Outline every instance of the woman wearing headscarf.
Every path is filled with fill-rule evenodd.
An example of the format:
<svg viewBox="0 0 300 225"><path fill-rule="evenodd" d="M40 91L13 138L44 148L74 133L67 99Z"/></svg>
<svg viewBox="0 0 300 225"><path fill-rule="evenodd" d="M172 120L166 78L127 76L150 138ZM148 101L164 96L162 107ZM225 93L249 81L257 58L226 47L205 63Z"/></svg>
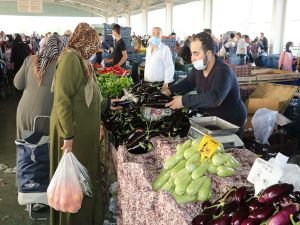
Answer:
<svg viewBox="0 0 300 225"><path fill-rule="evenodd" d="M50 116L53 100L53 93L51 93L51 87L57 60L63 48L65 47L66 43L61 41L60 37L57 35L53 35L50 39L45 48L39 55L33 55L25 59L23 64L14 79L14 85L19 90L24 90L17 109L17 138L20 138L24 130L32 130L33 121L35 117L41 115Z"/></svg>
<svg viewBox="0 0 300 225"><path fill-rule="evenodd" d="M14 65L14 74L16 74L18 72L22 65L26 57L30 54L30 50L29 46L25 43L24 43L20 34L16 34L15 38L12 45L11 52L11 63L15 64Z"/></svg>
<svg viewBox="0 0 300 225"><path fill-rule="evenodd" d="M76 28L70 39L67 47L61 55L58 61L54 79L53 92L54 90L54 100L50 124L50 176L52 177L64 152L72 152L76 157L87 169L93 185L93 198L85 197L84 196L80 210L76 213L64 213L51 209L50 216L50 225L87 225L102 224L101 217L103 208L100 200L99 183L100 183L98 155L99 145L100 115L102 107L105 103L102 97L96 82L93 68L88 59L97 52L99 45L99 38L97 32L86 23L80 23Z"/></svg>
<svg viewBox="0 0 300 225"><path fill-rule="evenodd" d="M292 67L293 61L293 56L290 48L294 47L292 42L287 42L285 51L283 51L280 55L278 63L278 69L280 69L286 71L293 71Z"/></svg>

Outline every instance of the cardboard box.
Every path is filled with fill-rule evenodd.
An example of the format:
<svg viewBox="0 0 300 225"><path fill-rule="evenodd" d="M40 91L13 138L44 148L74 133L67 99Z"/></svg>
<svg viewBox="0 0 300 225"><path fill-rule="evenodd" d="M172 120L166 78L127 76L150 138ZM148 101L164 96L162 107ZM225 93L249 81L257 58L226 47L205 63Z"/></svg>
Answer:
<svg viewBox="0 0 300 225"><path fill-rule="evenodd" d="M250 95L248 101L247 99L246 105L248 110L248 114L254 114L258 109L262 108L266 108L277 111L283 114L285 110L298 88L297 86L284 85L268 83L261 83L259 84L258 84L254 92Z"/></svg>

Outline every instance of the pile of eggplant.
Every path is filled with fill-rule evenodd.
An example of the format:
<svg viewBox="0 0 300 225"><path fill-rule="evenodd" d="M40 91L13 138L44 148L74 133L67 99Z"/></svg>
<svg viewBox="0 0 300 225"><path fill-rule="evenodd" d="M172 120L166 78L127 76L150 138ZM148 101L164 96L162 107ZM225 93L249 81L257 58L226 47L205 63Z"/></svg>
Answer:
<svg viewBox="0 0 300 225"><path fill-rule="evenodd" d="M285 183L280 184L276 184L269 187L262 191L258 197L254 197L254 190L248 187L233 188L223 195L220 199L213 203L207 202L203 203L203 212L194 218L191 225L268 225L299 225L300 215L300 192L293 192L293 185Z"/></svg>
<svg viewBox="0 0 300 225"><path fill-rule="evenodd" d="M117 111L107 110L102 117L105 127L114 135L114 143L117 148L120 145L125 145L128 151L133 154L143 154L149 152L153 147L149 139L156 136L174 137L177 136L183 137L187 136L190 125L188 118L196 113L183 109L174 111L172 115L164 117L163 119L155 121L148 121L143 117L141 112L142 106L146 106L156 108L164 108L166 103L172 100L172 98L161 93L160 90L160 86L151 84L150 83L140 82L132 88L129 92L136 97L138 101L125 100L114 104L114 106L122 106L122 109Z"/></svg>

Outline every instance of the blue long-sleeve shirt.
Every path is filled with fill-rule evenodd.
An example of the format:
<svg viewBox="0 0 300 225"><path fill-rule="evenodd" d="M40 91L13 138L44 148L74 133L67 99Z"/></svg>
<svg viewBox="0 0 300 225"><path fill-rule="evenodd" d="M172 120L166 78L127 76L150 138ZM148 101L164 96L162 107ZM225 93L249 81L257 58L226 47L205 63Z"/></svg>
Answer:
<svg viewBox="0 0 300 225"><path fill-rule="evenodd" d="M203 71L199 70L199 71L193 68L191 75L186 78L181 82L170 87L172 94L183 94L182 102L185 107L193 108L197 108L201 110L201 112L210 114L212 116L217 116L240 127L243 126L247 116L246 108L241 98L238 82L234 73L231 68L220 59L217 56L215 63L207 78L203 75ZM189 91L197 90L197 94L187 94Z"/></svg>

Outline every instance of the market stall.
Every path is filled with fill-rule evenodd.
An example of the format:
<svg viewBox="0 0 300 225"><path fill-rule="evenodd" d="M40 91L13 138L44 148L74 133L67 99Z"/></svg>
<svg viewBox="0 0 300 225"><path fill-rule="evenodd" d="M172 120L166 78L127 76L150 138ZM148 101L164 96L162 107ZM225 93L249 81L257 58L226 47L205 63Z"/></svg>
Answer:
<svg viewBox="0 0 300 225"><path fill-rule="evenodd" d="M262 82L279 82L292 81L296 80L300 78L300 72L284 71L276 69L266 68L251 68L251 70L250 74L242 76L238 76L238 80L240 85L249 84L256 84Z"/></svg>
<svg viewBox="0 0 300 225"><path fill-rule="evenodd" d="M196 110L181 109L174 111L164 106L171 98L159 92L159 84L152 84L145 82L140 82L132 86L129 77L123 76L119 77L109 70L110 76L116 76L111 80L103 79L106 75L99 75L98 80L99 84L105 91L107 97L122 96L121 100L113 103L113 107L122 107L116 111L108 110L103 117L103 122L110 134L109 142L105 143L111 154L117 176L117 224L187 224L227 224L236 219L245 205L252 208L252 200L259 201L263 193L256 198L254 191L258 191L257 183L261 191L273 184L277 184L282 174L278 176L278 181L269 175L263 175L261 179L255 174L267 174L269 166L273 168L275 172L281 170L266 161L257 161L258 155L245 148L241 139L235 134L240 128L217 117L209 117L202 115ZM240 223L245 219L245 224L258 224L269 219L274 220L278 218L276 214L290 207L290 213L297 219L299 208L299 197L292 184L279 184L285 187L284 197L288 196L288 204L280 205L281 197L275 198L277 208L268 206L267 203L260 203L258 210L264 211L265 217L256 216L256 211L251 212L247 209L243 217L239 217ZM118 84L122 78L124 85L130 87L125 91L118 85L117 91L110 83L116 80ZM265 165L265 168L251 172L257 164ZM207 215L207 211L214 207L219 204L219 209ZM224 204L234 192L235 198L229 203ZM195 221L203 220L203 213L207 222L196 223ZM289 224L290 220L289 217L284 217L288 222L282 224ZM112 166L109 162L109 171L113 171ZM223 223L217 223L218 220L228 221ZM108 161L112 159L106 155ZM262 179L265 184L261 185ZM268 211L265 207L269 207Z"/></svg>
<svg viewBox="0 0 300 225"><path fill-rule="evenodd" d="M171 194L164 191L156 192L152 190L152 183L162 169L164 160L175 154L177 144L182 142L182 139L157 137L151 140L154 146L153 151L147 154L139 155L133 155L129 153L124 146L120 146L118 150L112 147L112 152L113 158L117 171L119 186L118 192L119 210L118 224L190 224L193 218L199 214L203 210L201 202L196 202L184 204L178 204L174 199ZM242 165L237 171L236 176L223 178L216 176L212 176L212 199L215 200L227 191L234 186L239 187L249 185L247 178L250 169L256 157L255 154L245 149L228 149Z"/></svg>

